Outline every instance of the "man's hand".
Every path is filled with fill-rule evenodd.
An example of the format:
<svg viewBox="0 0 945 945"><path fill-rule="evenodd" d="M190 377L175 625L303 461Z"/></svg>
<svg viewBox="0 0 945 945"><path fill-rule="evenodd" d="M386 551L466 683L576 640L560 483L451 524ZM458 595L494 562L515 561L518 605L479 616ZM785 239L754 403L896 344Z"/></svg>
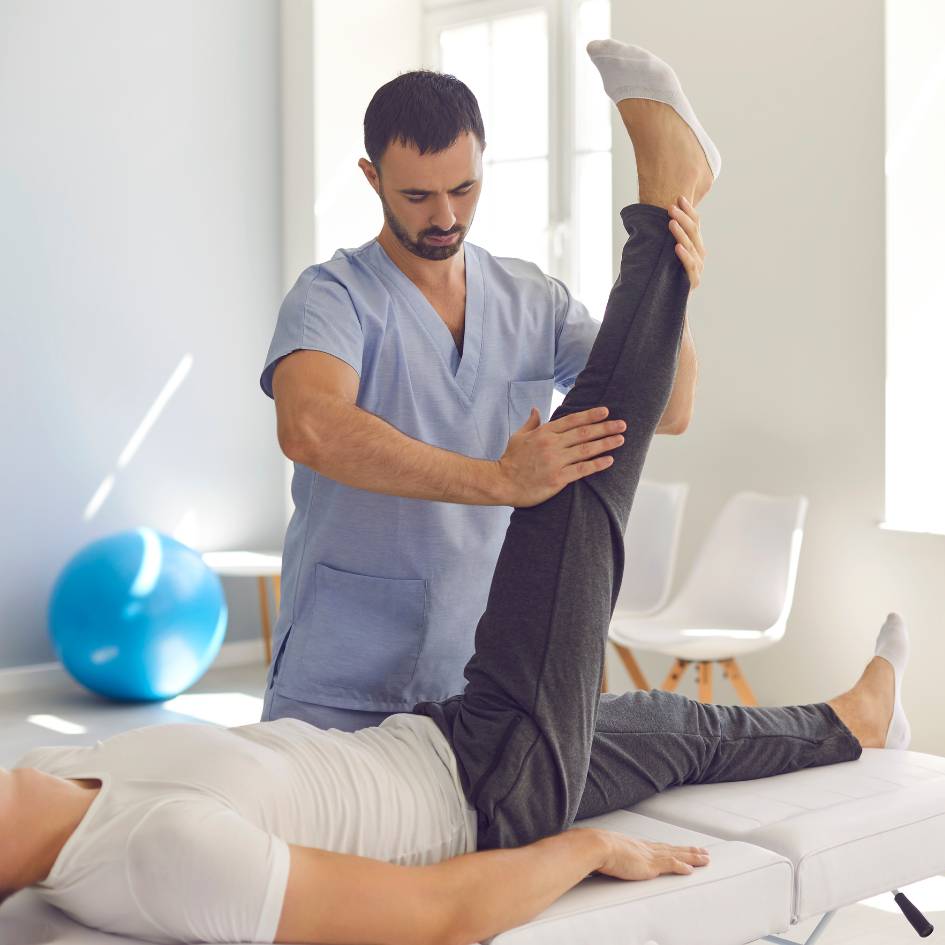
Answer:
<svg viewBox="0 0 945 945"><path fill-rule="evenodd" d="M603 421L610 410L602 405L541 424L539 411L533 407L528 420L511 436L504 454L497 462L505 504L521 507L534 506L550 498L571 482L608 467L613 461L612 457L598 455L625 442L621 432L627 428L623 420Z"/></svg>
<svg viewBox="0 0 945 945"><path fill-rule="evenodd" d="M675 248L677 255L687 271L691 285L691 290L696 288L700 284L706 253L699 228L700 216L685 197L680 196L675 204L668 209L672 218L667 225L678 241Z"/></svg>

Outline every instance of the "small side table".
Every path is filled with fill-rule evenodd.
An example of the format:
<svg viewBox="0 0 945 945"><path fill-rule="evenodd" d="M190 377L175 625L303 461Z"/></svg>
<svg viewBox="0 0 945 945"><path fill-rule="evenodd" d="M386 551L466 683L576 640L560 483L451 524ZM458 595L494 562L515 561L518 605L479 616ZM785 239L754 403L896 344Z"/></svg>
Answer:
<svg viewBox="0 0 945 945"><path fill-rule="evenodd" d="M204 552L202 557L205 564L219 576L257 576L266 665L272 661L272 630L270 620L266 580L271 578L277 617L280 607L282 556L280 552L228 551Z"/></svg>

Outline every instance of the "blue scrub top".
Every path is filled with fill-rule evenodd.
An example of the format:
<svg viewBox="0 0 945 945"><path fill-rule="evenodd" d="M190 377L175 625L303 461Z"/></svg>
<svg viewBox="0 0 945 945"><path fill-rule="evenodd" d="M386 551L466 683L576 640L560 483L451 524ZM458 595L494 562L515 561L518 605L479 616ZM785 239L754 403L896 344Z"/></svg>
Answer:
<svg viewBox="0 0 945 945"><path fill-rule="evenodd" d="M419 701L442 700L465 689L463 670L474 649L474 640L512 508L451 503L388 495L349 487L296 462L292 482L293 512L284 541L281 608L274 633L274 656L268 679L280 696L340 708L407 712ZM361 378L356 403L416 440L474 458L497 460L534 405L548 421L553 388L567 392L584 366L600 325L560 281L526 260L495 256L465 240L466 306L462 356L441 316L374 238L356 249L338 249L329 261L305 268L282 304L259 384L269 397L275 363L295 349L324 350L350 364Z"/></svg>

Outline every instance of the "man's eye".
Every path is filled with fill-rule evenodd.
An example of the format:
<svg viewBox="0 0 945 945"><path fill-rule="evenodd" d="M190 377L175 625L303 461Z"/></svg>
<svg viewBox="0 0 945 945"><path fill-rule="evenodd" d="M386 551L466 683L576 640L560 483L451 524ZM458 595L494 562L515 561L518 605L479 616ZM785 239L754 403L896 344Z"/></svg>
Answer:
<svg viewBox="0 0 945 945"><path fill-rule="evenodd" d="M426 195L422 195L416 196L406 195L408 200L411 202L418 203L424 200ZM472 185L463 190L453 192L457 195L467 195L472 189Z"/></svg>

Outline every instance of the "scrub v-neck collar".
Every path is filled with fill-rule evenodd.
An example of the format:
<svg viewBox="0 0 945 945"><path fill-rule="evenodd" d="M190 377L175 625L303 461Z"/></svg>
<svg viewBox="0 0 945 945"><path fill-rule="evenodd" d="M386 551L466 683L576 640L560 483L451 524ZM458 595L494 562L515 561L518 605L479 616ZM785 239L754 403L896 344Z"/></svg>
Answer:
<svg viewBox="0 0 945 945"><path fill-rule="evenodd" d="M427 332L448 374L467 400L471 400L477 379L482 346L484 295L483 278L475 247L463 241L466 285L463 349L460 356L452 334L443 319L414 282L397 266L375 237L376 255L384 272L388 274L396 287Z"/></svg>

